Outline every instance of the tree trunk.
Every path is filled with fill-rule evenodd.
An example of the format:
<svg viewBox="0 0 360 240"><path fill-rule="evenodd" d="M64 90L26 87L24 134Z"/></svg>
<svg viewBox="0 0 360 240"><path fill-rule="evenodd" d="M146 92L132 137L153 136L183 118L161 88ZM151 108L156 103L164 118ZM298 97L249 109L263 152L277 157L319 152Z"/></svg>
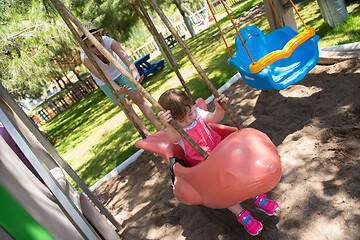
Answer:
<svg viewBox="0 0 360 240"><path fill-rule="evenodd" d="M196 35L196 34L192 26L190 18L187 16L186 15L181 6L181 3L177 0L173 0L174 5L175 4L183 18L185 24L187 28L191 35L191 37L195 37Z"/></svg>
<svg viewBox="0 0 360 240"><path fill-rule="evenodd" d="M186 16L185 12L182 10L181 6L181 2L180 2L177 0L173 0L174 5L175 4L183 18L187 17Z"/></svg>

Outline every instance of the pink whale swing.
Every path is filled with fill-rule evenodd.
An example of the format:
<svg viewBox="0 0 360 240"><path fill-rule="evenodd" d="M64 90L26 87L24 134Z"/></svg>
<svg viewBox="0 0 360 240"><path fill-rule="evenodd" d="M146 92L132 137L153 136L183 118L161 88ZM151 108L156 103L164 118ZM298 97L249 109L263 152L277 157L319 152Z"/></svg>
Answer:
<svg viewBox="0 0 360 240"><path fill-rule="evenodd" d="M255 129L247 128L239 130L235 127L225 126L227 125L209 123L211 128L221 135L222 140L209 155L207 159L193 167L186 167L178 163L172 162L173 157L185 160L184 153L180 146L173 144L168 138L165 129L136 142L135 146L161 156L170 166L173 172L175 179L173 187L173 191L176 198L181 202L188 205L203 205L210 208L219 209L230 207L245 200L267 192L273 189L279 181L281 176L281 164L279 155L275 146L267 135ZM196 102L195 106L206 110L207 108L204 100L200 98Z"/></svg>

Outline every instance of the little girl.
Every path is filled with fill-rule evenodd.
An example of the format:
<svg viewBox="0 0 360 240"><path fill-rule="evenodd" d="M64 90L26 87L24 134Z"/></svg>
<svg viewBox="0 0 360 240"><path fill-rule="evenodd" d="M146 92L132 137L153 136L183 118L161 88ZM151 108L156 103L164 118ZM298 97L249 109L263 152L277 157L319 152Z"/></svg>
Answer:
<svg viewBox="0 0 360 240"><path fill-rule="evenodd" d="M204 160L182 137L170 123L173 118L201 148L208 153L209 153L220 143L221 139L220 135L213 130L208 126L207 122L216 123L220 122L224 116L224 109L220 106L219 102L227 103L229 99L222 94L214 100L215 108L215 112L209 112L196 107L194 108L192 99L187 96L186 93L178 89L169 89L162 94L159 99L159 103L166 111L162 111L158 113L159 118L166 128L168 137L172 142L181 146L184 151L188 166L190 167L194 166ZM242 208L240 204L238 204L227 208L236 216L238 221L244 226L248 233L254 236L260 233L262 229L262 224L253 218L249 211ZM253 202L255 207L270 216L274 215L279 210L279 206L276 202L267 198L265 193L254 198Z"/></svg>

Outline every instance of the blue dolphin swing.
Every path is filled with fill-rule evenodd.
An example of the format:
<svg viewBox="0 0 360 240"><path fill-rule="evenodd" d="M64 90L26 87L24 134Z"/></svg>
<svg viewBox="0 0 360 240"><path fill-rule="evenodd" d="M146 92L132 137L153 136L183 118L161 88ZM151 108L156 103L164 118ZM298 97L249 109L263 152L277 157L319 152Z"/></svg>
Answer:
<svg viewBox="0 0 360 240"><path fill-rule="evenodd" d="M226 7L225 9L233 25L237 32L237 35L235 40L236 54L232 56L219 26L211 9L210 8L230 55L229 64L234 66L239 72L247 85L254 88L264 90L281 90L300 81L316 65L319 55L319 51L317 43L319 39L319 35L315 35L315 31L313 27L308 28L296 8L292 0L289 0L305 27L305 30L300 34L288 26L282 26L271 1L269 0L270 4L281 27L266 35L258 28L253 26L247 26L238 31Z"/></svg>

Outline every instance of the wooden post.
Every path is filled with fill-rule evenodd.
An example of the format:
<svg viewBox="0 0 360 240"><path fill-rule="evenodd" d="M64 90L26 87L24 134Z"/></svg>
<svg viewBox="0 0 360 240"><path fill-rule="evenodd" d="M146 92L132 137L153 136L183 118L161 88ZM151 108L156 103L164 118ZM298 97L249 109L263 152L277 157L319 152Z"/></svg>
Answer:
<svg viewBox="0 0 360 240"><path fill-rule="evenodd" d="M154 0L148 0L151 4L162 20L175 38L190 61L198 72L204 82L215 97L218 98L219 94L217 90L214 86L210 81L204 71L186 46L181 37L179 36L169 20L167 18ZM223 108L230 119L238 129L242 129L239 123L234 117L227 104L223 103L220 103Z"/></svg>
<svg viewBox="0 0 360 240"><path fill-rule="evenodd" d="M106 50L89 31L82 26L82 25L68 9L58 0L51 0L57 10L63 18L66 23L66 21L71 25L68 25L73 34L76 38L79 37L77 32L73 28L71 23L67 21L70 19L86 36L94 45L113 65L120 72L142 95L144 97L159 111L165 111L161 105L143 88L141 84L137 82L131 74L115 59L113 55ZM177 123L174 119L170 123L180 134L189 144L192 147L205 159L208 157L208 154L202 149L196 143Z"/></svg>
<svg viewBox="0 0 360 240"><path fill-rule="evenodd" d="M286 8L282 6L288 1L286 0L280 0L278 1L273 1L273 4L281 23L284 26L288 26L292 27L295 31L298 31L292 7ZM270 27L271 31L273 31L279 28L280 28L280 26L276 18L272 8L269 1L272 1L270 0L263 0L264 5L266 14Z"/></svg>
<svg viewBox="0 0 360 240"><path fill-rule="evenodd" d="M163 39L163 38L158 32L155 26L152 21L143 5L141 0L137 0L142 16L144 22L148 24L149 29L154 37L155 37L157 41L160 45L159 46L162 50L162 51L166 56L169 60L169 62L171 65L183 87L188 96L192 98L194 101L194 99L182 76L171 56L172 54L167 45Z"/></svg>

